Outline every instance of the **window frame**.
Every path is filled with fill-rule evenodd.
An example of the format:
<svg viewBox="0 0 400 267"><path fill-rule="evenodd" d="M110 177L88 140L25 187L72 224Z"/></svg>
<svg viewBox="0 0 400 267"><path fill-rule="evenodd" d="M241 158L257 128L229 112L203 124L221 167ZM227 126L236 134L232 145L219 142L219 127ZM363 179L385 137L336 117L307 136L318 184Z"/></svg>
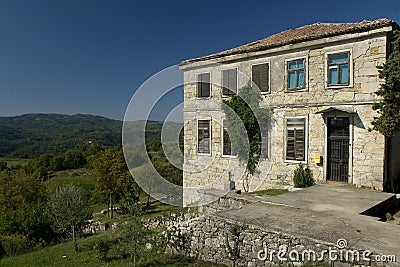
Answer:
<svg viewBox="0 0 400 267"><path fill-rule="evenodd" d="M284 162L287 163L297 163L295 164L301 163L306 164L308 160L308 116L291 116L289 117L285 117L284 138ZM288 135L288 121L291 120L298 120L300 119L304 120L304 158L303 160L291 159L287 159L287 155Z"/></svg>
<svg viewBox="0 0 400 267"><path fill-rule="evenodd" d="M212 153L212 119L210 118L198 118L196 121L196 150L198 155L205 155L210 156ZM199 147L199 122L201 121L208 121L209 140L209 153L204 152L200 152Z"/></svg>
<svg viewBox="0 0 400 267"><path fill-rule="evenodd" d="M286 92L292 92L307 91L307 87L308 85L307 81L308 77L308 61L306 56L301 56L303 57L299 57L287 59L285 61L286 88ZM294 71L297 71L303 69L304 71L304 82L302 87L289 88L289 79L290 77L289 72L293 72L293 70L289 70L289 63L296 61L301 61L299 60L303 60L304 68L299 68Z"/></svg>
<svg viewBox="0 0 400 267"><path fill-rule="evenodd" d="M226 68L221 70L221 83L222 91L221 93L223 98L227 98L232 96L233 95L238 94L239 84L238 71L238 67L234 67L230 68ZM228 71L231 70L235 70L236 72L236 90L235 92L229 91L233 93L228 94L224 94L224 71Z"/></svg>
<svg viewBox="0 0 400 267"><path fill-rule="evenodd" d="M266 62L254 63L256 64L251 64L251 82L257 85L258 86L253 80L253 67L255 66L267 64L268 66L268 71L267 75L268 83L268 91L264 92L259 88L261 94L270 94L271 92L271 81L270 77L271 69L271 65L269 61L264 61Z"/></svg>
<svg viewBox="0 0 400 267"><path fill-rule="evenodd" d="M225 123L227 120L225 117L223 120L222 118L221 129L221 157L228 158L237 158L237 155L229 154L224 154L224 128ZM232 143L230 139L231 145L231 154L232 152Z"/></svg>
<svg viewBox="0 0 400 267"><path fill-rule="evenodd" d="M325 52L325 81L325 88L328 89L350 88L354 86L354 82L353 61L353 53L352 49L344 49L340 50L333 50ZM349 63L348 70L349 80L348 84L329 84L329 56L338 54L342 54L344 53L348 53L349 57L348 65Z"/></svg>
<svg viewBox="0 0 400 267"><path fill-rule="evenodd" d="M211 72L204 72L202 73L198 73L197 76L197 98L200 99L207 99L211 98L211 91L212 93L211 86ZM203 96L199 95L199 86L202 82L203 83L201 79L200 81L200 76L206 74L210 75L209 76L209 95L207 96Z"/></svg>

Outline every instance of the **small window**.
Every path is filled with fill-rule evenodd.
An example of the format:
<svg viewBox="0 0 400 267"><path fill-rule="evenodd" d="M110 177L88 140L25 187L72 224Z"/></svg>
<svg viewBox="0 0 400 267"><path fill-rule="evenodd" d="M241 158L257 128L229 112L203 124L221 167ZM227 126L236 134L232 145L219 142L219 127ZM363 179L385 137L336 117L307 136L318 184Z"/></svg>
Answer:
<svg viewBox="0 0 400 267"><path fill-rule="evenodd" d="M349 63L350 55L349 57L349 52L344 52L346 53L341 53L328 55L328 85L349 85L350 79L349 81L350 74Z"/></svg>
<svg viewBox="0 0 400 267"><path fill-rule="evenodd" d="M286 142L286 160L305 161L305 118L296 118L294 119L287 119Z"/></svg>
<svg viewBox="0 0 400 267"><path fill-rule="evenodd" d="M292 90L301 89L305 88L305 60L303 59L298 59L300 60L295 60L287 62L287 79L288 81L287 86L288 90Z"/></svg>
<svg viewBox="0 0 400 267"><path fill-rule="evenodd" d="M223 95L228 96L232 95L237 93L237 69L226 69L228 70L223 70L222 77L223 75L223 85L222 83L223 89Z"/></svg>
<svg viewBox="0 0 400 267"><path fill-rule="evenodd" d="M198 75L198 80L197 87L198 97L210 97L210 73L204 73Z"/></svg>
<svg viewBox="0 0 400 267"><path fill-rule="evenodd" d="M268 62L263 64L253 65L252 68L252 80L254 83L262 93L268 93L269 91L269 66Z"/></svg>
<svg viewBox="0 0 400 267"><path fill-rule="evenodd" d="M233 155L232 152L232 146L230 137L228 131L228 127L227 120L223 120L222 127L223 128L222 135L222 155Z"/></svg>
<svg viewBox="0 0 400 267"><path fill-rule="evenodd" d="M210 124L210 120L198 120L198 153L206 154L210 154L211 150L211 141Z"/></svg>

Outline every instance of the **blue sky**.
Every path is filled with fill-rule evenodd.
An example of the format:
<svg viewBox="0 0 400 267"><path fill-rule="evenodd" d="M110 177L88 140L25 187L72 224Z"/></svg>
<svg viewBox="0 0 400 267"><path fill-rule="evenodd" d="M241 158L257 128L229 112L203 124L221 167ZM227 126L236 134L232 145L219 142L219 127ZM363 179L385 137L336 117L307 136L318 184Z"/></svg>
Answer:
<svg viewBox="0 0 400 267"><path fill-rule="evenodd" d="M112 1L92 0L0 0L0 116L9 116L27 113L61 113L72 114L81 113L98 115L122 120L126 108L134 92L144 81L157 72L182 60L205 55L227 49L250 42L287 29L317 22L350 22L388 17L400 24L400 1L285 1L138 1L118 0ZM164 99L158 110L161 114L182 101L182 93L176 89L174 94ZM155 114L154 120L162 116Z"/></svg>

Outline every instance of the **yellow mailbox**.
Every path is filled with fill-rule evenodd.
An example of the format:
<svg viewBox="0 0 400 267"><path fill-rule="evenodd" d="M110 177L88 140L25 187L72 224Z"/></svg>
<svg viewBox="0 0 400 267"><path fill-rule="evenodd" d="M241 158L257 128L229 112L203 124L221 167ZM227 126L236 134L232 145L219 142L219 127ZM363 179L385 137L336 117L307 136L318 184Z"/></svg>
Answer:
<svg viewBox="0 0 400 267"><path fill-rule="evenodd" d="M322 156L318 155L316 156L314 156L314 163L319 164L323 163L322 162Z"/></svg>

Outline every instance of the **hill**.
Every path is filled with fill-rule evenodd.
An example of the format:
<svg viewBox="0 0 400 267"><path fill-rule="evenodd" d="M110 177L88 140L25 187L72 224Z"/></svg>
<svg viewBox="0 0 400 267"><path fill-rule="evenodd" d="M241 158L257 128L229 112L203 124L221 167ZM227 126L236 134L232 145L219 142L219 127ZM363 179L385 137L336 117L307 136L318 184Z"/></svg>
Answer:
<svg viewBox="0 0 400 267"><path fill-rule="evenodd" d="M25 114L25 115L9 117L0 117L0 155L10 155L14 153L31 157L43 154L60 154L72 149L82 149L92 144L98 144L106 147L121 144L122 121L110 119L98 116L78 114L74 115L50 114ZM146 141L151 143L159 138L162 126L162 122L155 122L147 121ZM129 123L129 129L132 129L133 136L144 136L140 132L145 121L137 121ZM181 125L172 123L176 128Z"/></svg>
<svg viewBox="0 0 400 267"><path fill-rule="evenodd" d="M78 148L83 148L87 146L91 143L107 146L114 146L120 143L122 122L97 116L79 114L75 115L45 114L25 114L25 115L10 117L0 117L0 154L8 155L14 153L32 156L48 153L55 154L63 153L71 149Z"/></svg>

